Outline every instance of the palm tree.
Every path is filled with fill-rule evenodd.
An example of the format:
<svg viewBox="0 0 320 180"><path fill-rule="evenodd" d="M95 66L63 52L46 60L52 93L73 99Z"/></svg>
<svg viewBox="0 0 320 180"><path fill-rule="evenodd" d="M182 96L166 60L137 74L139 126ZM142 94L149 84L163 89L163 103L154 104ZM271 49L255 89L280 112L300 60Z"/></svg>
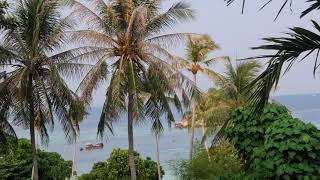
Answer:
<svg viewBox="0 0 320 180"><path fill-rule="evenodd" d="M79 123L83 121L87 113L86 112L84 104L80 99L81 98L77 98L77 103L70 107L69 110L69 116L72 122L73 129L77 130L75 131L73 131L72 140L72 168L71 179L77 179L77 172L76 163L77 159L76 155L77 149L77 138L79 135Z"/></svg>
<svg viewBox="0 0 320 180"><path fill-rule="evenodd" d="M251 89L246 89L246 88L257 76L261 69L261 65L255 60L249 60L251 61L241 62L236 64L235 68L229 60L229 62L226 66L226 71L224 76L225 78L223 82L219 83L221 85L226 98L232 101L233 107L238 107L244 105L247 101L249 97L249 96L254 89L250 88Z"/></svg>
<svg viewBox="0 0 320 180"><path fill-rule="evenodd" d="M197 85L197 74L199 70L204 73L215 81L223 81L223 76L216 72L208 68L208 66L220 60L226 60L229 58L226 56L219 57L207 59L208 54L213 51L218 49L219 47L208 35L204 35L200 37L193 37L189 36L187 46L187 60L181 58L178 66L185 68L189 71L191 71L193 75L193 86L196 87ZM194 139L195 120L196 116L195 113L196 103L193 99L192 106L192 114L191 131L190 144L189 155L189 159L192 159ZM205 126L202 122L202 132L204 136L205 130ZM205 141L205 147L208 153L208 147Z"/></svg>
<svg viewBox="0 0 320 180"><path fill-rule="evenodd" d="M316 56L313 69L314 76L319 66L318 61L320 36L319 31L320 31L320 27L318 23L312 20L314 26L317 31L313 32L305 28L300 27L296 27L290 28L290 32L286 33L289 36L279 37L264 38L265 41L269 43L269 44L254 48L255 49L272 50L277 52L256 57L254 58L258 58L269 59L268 65L265 71L252 82L246 89L254 89L250 98L250 103L253 107L253 112L257 115L261 112L268 101L271 90L278 85L281 73L285 73L289 71L293 65L297 60L301 61L307 59L311 54L316 52ZM311 12L316 11L320 9L320 0L308 0L310 1L305 1L311 5L301 13L300 18L303 18ZM276 17L277 18L284 8L288 3L291 7L292 1L284 0L282 5ZM274 0L270 0L260 9L264 9L263 8ZM228 4L232 3L236 0L226 0ZM242 9L244 9L245 0L243 0L243 4Z"/></svg>
<svg viewBox="0 0 320 180"><path fill-rule="evenodd" d="M176 109L182 112L182 106L179 98L175 90L175 85L172 85L176 82L171 79L166 77L166 76L162 70L153 66L148 69L146 87L148 87L148 93L147 97L145 101L145 105L147 110L146 112L147 116L150 116L152 120L152 125L151 129L153 134L155 135L156 147L156 151L158 174L158 179L160 180L162 179L160 163L159 140L160 136L164 129L163 125L161 121L164 116L167 121L169 127L171 127L171 123L174 122L174 117L170 107L170 105L174 105Z"/></svg>
<svg viewBox="0 0 320 180"><path fill-rule="evenodd" d="M209 89L205 97L203 98L205 102L201 102L202 108L199 113L208 127L207 133L202 140L203 142L209 136L214 136L212 142L212 146L219 139L221 138L223 130L228 124L229 120L229 113L235 109L246 104L248 101L251 94L254 90L253 88L247 89L250 84L258 75L261 69L261 65L255 60L248 61L237 63L235 67L230 61L226 66L226 70L223 82L217 83L221 88L217 90L213 89Z"/></svg>
<svg viewBox="0 0 320 180"><path fill-rule="evenodd" d="M92 91L106 78L104 72L108 69L110 82L108 87L105 101L98 126L98 134L102 137L106 127L112 132L112 123L120 118L122 112L127 112L128 130L128 141L129 163L131 174L131 179L136 179L136 170L134 160L133 123L144 119L145 113L148 109L144 105L143 94L147 92L145 83L147 69L153 65L165 72L166 76L176 80L175 88L184 87L186 91L190 96L195 88L191 87L191 82L181 73L174 73L177 71L170 65L177 60L167 49L168 45L178 40L185 39L191 33L183 33L163 34L165 29L173 27L176 23L188 20L193 17L193 12L187 4L179 2L171 6L167 11L161 12L161 1L155 0L140 0L136 1L128 0L114 0L106 2L101 0L97 0L93 1L93 8L89 8L87 5L75 0L70 0L74 6L75 11L69 16L86 21L90 26L90 30L80 30L72 33L72 39L82 42L82 44L96 48L92 49L84 48L85 52L77 57L78 60L90 57L90 60L97 60L81 83L77 92L82 93L82 100L86 103L90 103ZM94 54L95 58L91 58Z"/></svg>
<svg viewBox="0 0 320 180"><path fill-rule="evenodd" d="M5 122L9 120L9 115L14 124L19 124L23 123L29 127L32 150L33 170L32 180L38 180L38 171L36 155L35 134L35 122L38 117L40 122L54 122L54 117L58 118L67 137L70 140L74 130L71 122L69 118L67 109L75 104L75 95L67 86L62 77L62 75L69 77L74 75L75 70L80 73L85 65L80 64L66 60L67 55L63 53L55 53L61 48L64 41L64 32L70 28L67 19L60 19L57 1L41 0L20 0L17 4L13 17L17 20L17 27L12 31L8 33L4 32L3 37L0 43L0 64L6 72L6 77L0 84L1 108L1 115ZM40 134L45 135L45 133Z"/></svg>
<svg viewBox="0 0 320 180"><path fill-rule="evenodd" d="M314 62L313 72L314 76L319 66L318 59L320 48L319 43L320 45L320 26L314 20L312 22L316 30L316 32L311 31L300 27L291 28L291 31L286 34L290 37L265 38L264 40L270 43L270 44L265 45L255 48L256 49L272 50L277 52L271 54L263 55L256 57L259 58L270 58L268 62L268 66L251 84L248 88L254 88L254 92L252 94L250 98L250 103L253 105L255 113L259 113L268 102L270 93L273 87L278 85L279 80L282 72L285 73L289 71L295 62L305 60L313 54L315 55Z"/></svg>
<svg viewBox="0 0 320 180"><path fill-rule="evenodd" d="M17 142L16 135L14 130L10 123L7 121L8 117L8 113L7 115L6 113L9 107L7 105L6 101L8 101L11 99L7 95L3 95L1 98L0 107L2 110L0 113L0 144L2 144L0 151L6 153L8 148L7 148L9 141L7 138L8 136L13 137L14 141ZM8 7L8 3L6 1L2 1L1 3L0 1L0 28L3 30L10 30L14 29L16 23L14 19L10 16L8 15L7 11ZM0 73L0 82L2 82L6 77L6 71L4 71Z"/></svg>

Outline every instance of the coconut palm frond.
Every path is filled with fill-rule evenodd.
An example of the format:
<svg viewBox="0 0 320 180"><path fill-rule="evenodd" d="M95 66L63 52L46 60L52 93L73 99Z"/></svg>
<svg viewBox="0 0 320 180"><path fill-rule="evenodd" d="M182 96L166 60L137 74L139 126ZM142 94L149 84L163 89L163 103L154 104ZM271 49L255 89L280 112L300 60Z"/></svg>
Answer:
<svg viewBox="0 0 320 180"><path fill-rule="evenodd" d="M83 3L78 0L67 0L68 2L74 9L66 18L67 19L77 20L81 20L80 24L81 23L84 21L88 22L91 27L96 28L102 29L103 25L103 19L99 16L98 12L96 12L93 10L89 8L89 6Z"/></svg>
<svg viewBox="0 0 320 180"><path fill-rule="evenodd" d="M261 46L254 49L277 50L276 54L259 56L258 58L272 57L269 61L266 70L259 76L254 80L248 88L255 87L252 96L250 97L250 101L254 106L257 111L262 109L267 102L269 97L269 94L273 86L277 86L280 77L282 72L285 73L289 71L296 61L301 61L306 60L313 53L317 54L314 60L313 73L314 76L319 66L318 60L320 37L320 35L316 34L320 32L320 27L317 23L313 21L314 27L317 29L317 33L308 30L300 27L291 28L291 32L287 33L290 37L270 38L263 39L271 44Z"/></svg>
<svg viewBox="0 0 320 180"><path fill-rule="evenodd" d="M130 20L128 24L128 28L126 30L126 38L140 41L144 39L144 34L146 21L147 21L146 17L147 9L144 7L140 6L140 7L134 9L134 10L130 18Z"/></svg>
<svg viewBox="0 0 320 180"><path fill-rule="evenodd" d="M0 149L1 152L5 152L5 154L8 150L7 146L9 145L10 141L9 139L12 138L16 144L17 140L17 137L15 132L12 126L9 122L9 110L11 102L11 99L9 95L9 92L5 83L2 82L0 85L0 97L1 101L0 106L0 142L2 145Z"/></svg>
<svg viewBox="0 0 320 180"><path fill-rule="evenodd" d="M215 128L215 133L214 137L211 141L211 147L215 146L218 143L223 139L224 135L224 131L227 127L230 120L228 119L227 119L220 128L216 129Z"/></svg>
<svg viewBox="0 0 320 180"><path fill-rule="evenodd" d="M76 76L81 77L92 68L93 65L89 64L70 63L69 63L57 63L56 65L59 72L63 76L66 78L71 79L75 77Z"/></svg>
<svg viewBox="0 0 320 180"><path fill-rule="evenodd" d="M126 92L125 92L127 84L127 80L125 79L124 72L121 70L117 71L114 71L112 74L110 84L107 91L106 97L98 125L98 129L97 134L98 136L103 137L105 131L105 127L107 127L110 132L113 133L112 127L112 123L115 121L119 120L119 119L121 112L125 111L126 109Z"/></svg>
<svg viewBox="0 0 320 180"><path fill-rule="evenodd" d="M156 16L151 19L148 23L146 29L146 34L149 35L154 34L154 33L158 34L167 28L171 28L178 23L184 22L190 20L194 18L194 13L190 6L184 2L179 2L177 3L172 5L167 11Z"/></svg>
<svg viewBox="0 0 320 180"><path fill-rule="evenodd" d="M305 16L311 12L320 9L320 1L318 0L308 0L305 2L310 3L311 3L311 5L301 13L300 18L304 17ZM275 20L276 20L283 11L286 6L290 6L289 7L292 12L292 0L283 0L281 5L276 15ZM259 10L259 11L263 9L273 2L275 1L273 0L267 0L261 7ZM245 6L246 0L242 0L242 13L244 13ZM237 0L224 0L226 1L228 6L235 2Z"/></svg>
<svg viewBox="0 0 320 180"><path fill-rule="evenodd" d="M318 0L307 0L307 2L312 3L308 8L301 13L300 18L304 17L305 16L311 12L315 10L319 10L320 8L320 1Z"/></svg>
<svg viewBox="0 0 320 180"><path fill-rule="evenodd" d="M75 99L75 95L68 87L64 81L60 76L56 67L52 66L50 74L48 78L50 85L51 89L50 93L53 110L59 119L65 134L65 136L70 143L72 140L72 136L75 132L75 131L72 125L72 122L68 114L68 108L72 106L72 105L76 103Z"/></svg>
<svg viewBox="0 0 320 180"><path fill-rule="evenodd" d="M76 42L80 43L84 43L87 44L87 43L95 45L93 46L96 47L113 47L116 43L113 38L108 35L107 34L92 30L78 30L76 31L72 31L67 33L67 35L71 36L69 38Z"/></svg>
<svg viewBox="0 0 320 180"><path fill-rule="evenodd" d="M203 61L203 63L207 65L208 66L209 66L216 63L221 61L224 62L226 61L230 61L230 57L228 56L222 56L213 58Z"/></svg>
<svg viewBox="0 0 320 180"><path fill-rule="evenodd" d="M111 52L110 51L110 48L101 47L89 46L86 46L82 47L71 49L56 53L57 54L55 54L48 58L51 59L56 63L84 63L95 62L98 60L107 53Z"/></svg>
<svg viewBox="0 0 320 180"><path fill-rule="evenodd" d="M164 48L175 47L180 44L185 42L188 40L190 36L195 37L201 37L202 35L203 34L193 33L171 33L173 34L169 34L161 35L157 36L146 39L147 42L152 42L150 43L156 44Z"/></svg>
<svg viewBox="0 0 320 180"><path fill-rule="evenodd" d="M91 98L93 90L97 88L106 78L108 70L107 68L107 64L105 62L105 57L103 57L92 67L80 83L76 91L79 94L81 94L81 100L85 102L88 105L91 100Z"/></svg>
<svg viewBox="0 0 320 180"><path fill-rule="evenodd" d="M217 84L224 84L225 80L226 81L224 76L220 74L219 73L212 70L208 68L203 68L200 70L204 72L202 73L204 73Z"/></svg>

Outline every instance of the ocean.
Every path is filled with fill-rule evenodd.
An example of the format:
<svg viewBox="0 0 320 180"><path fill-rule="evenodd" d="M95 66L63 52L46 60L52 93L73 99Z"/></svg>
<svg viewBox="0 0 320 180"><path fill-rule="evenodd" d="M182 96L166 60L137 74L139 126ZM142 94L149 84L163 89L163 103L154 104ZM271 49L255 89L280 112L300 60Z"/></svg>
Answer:
<svg viewBox="0 0 320 180"><path fill-rule="evenodd" d="M119 148L127 149L128 144L127 139L127 129L125 117L120 121L114 124L114 136L107 132L103 140L97 138L97 126L102 107L92 107L89 115L80 125L80 135L78 139L77 150L77 170L79 175L89 172L95 162L102 161L107 159L112 149ZM188 157L189 139L188 129L175 129L173 123L171 128L165 126L165 130L160 138L160 153L161 165L163 166L165 173L163 180L170 180L174 179L170 167L171 162L181 159L185 159ZM287 106L295 117L301 118L304 122L310 122L320 128L320 94L316 94L312 95L300 95L280 96L274 97L274 99ZM134 126L134 141L135 149L143 157L148 156L155 160L156 159L155 152L156 147L155 143L155 139L150 130L150 123L146 122L142 123L142 122ZM66 141L60 125L56 121L54 130L50 135L50 142L48 147L41 147L41 149L48 151L57 152L63 156L67 160L72 160L72 146ZM96 150L88 151L84 150L80 152L80 148L87 143L97 143L104 142L104 148ZM29 137L28 131L19 129L16 129L18 137ZM181 119L181 114L175 112L175 117L177 121ZM196 131L196 137L200 137L200 131ZM166 125L166 121L162 123Z"/></svg>

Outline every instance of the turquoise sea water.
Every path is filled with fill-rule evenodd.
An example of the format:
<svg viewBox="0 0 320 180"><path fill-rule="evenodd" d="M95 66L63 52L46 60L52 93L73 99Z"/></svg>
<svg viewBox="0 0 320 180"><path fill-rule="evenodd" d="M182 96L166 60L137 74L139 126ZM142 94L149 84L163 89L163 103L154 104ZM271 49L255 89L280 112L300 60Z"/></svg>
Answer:
<svg viewBox="0 0 320 180"><path fill-rule="evenodd" d="M103 140L104 148L100 150L86 151L80 151L80 147L87 143L94 143L101 142L96 135L98 122L101 108L97 107L91 109L91 113L84 122L80 124L80 136L78 140L78 150L77 155L78 161L77 167L79 175L90 171L92 166L95 162L106 160L113 148L127 148L127 130L125 118L114 125L114 135L107 133L106 138ZM188 158L188 150L189 137L187 129L177 129L173 128L166 128L160 139L160 155L161 163L166 173L163 179L166 180L170 180L174 179L170 171L170 162L180 159ZM286 105L292 112L294 116L302 119L306 122L311 122L320 128L320 95L296 95L292 96L283 96L275 97L275 99ZM149 122L136 124L134 131L135 148L143 157L148 156L155 160L155 140L151 133ZM66 160L71 160L72 156L72 146L66 142L64 135L61 131L62 130L57 121L56 123L54 131L50 136L50 143L48 147L41 147L43 149L60 153ZM16 131L19 137L29 137L28 132L20 129ZM176 120L180 120L181 116L176 112ZM196 132L196 137L199 137L200 132Z"/></svg>

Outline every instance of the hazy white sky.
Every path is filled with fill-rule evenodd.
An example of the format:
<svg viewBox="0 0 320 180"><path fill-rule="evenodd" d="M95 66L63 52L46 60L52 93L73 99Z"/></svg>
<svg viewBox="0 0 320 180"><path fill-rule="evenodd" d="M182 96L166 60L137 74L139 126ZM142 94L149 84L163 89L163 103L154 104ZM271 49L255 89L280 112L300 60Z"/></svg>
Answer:
<svg viewBox="0 0 320 180"><path fill-rule="evenodd" d="M313 30L310 20L313 19L318 19L317 13L311 14L302 19L299 18L300 12L308 6L302 1L293 0L292 11L291 13L288 6L282 13L277 21L273 21L276 14L284 0L276 0L269 6L262 11L258 12L259 7L266 1L261 1L258 3L255 1L247 1L245 12L242 16L241 11L241 4L242 0L228 7L223 0L192 0L194 1L189 1L197 12L197 17L195 21L191 23L182 25L176 29L177 32L182 31L205 33L209 34L221 47L221 50L212 55L228 55L234 59L260 55L265 52L250 49L250 48L264 44L261 38L266 37L283 35L281 34L287 31L289 27L298 26L307 27ZM296 64L291 71L282 78L278 88L275 94L296 94L320 92L320 88L319 77L313 78L312 71L312 64L314 59L311 57L305 60L305 62ZM209 84L205 78L199 78L201 82L199 84L202 88L206 88ZM223 71L220 67L216 67L221 71Z"/></svg>
<svg viewBox="0 0 320 180"><path fill-rule="evenodd" d="M304 1L293 0L292 9L292 13L289 7L285 8L277 21L273 21L284 0L276 0L262 11L258 12L258 10L265 1L258 3L254 1L247 1L245 13L241 14L241 0L228 7L223 0L194 0L188 1L196 12L196 19L189 23L185 23L178 26L172 32L191 32L204 33L208 34L221 46L221 50L215 52L211 56L228 55L233 59L250 57L262 54L266 52L249 49L263 44L262 38L266 37L283 35L282 33L287 32L289 27L298 26L307 27L312 30L311 19L317 19L317 12L313 13L302 19L299 18L300 12L307 7ZM313 78L312 71L312 64L314 59L311 57L293 67L292 70L283 77L275 94L277 95L292 94L300 94L320 92L320 88L319 77ZM105 98L105 86L96 92L94 100L94 105L101 105ZM203 76L198 76L199 87L204 90L213 85L210 80ZM186 55L183 46L174 51L180 55ZM217 65L213 68L222 73L224 72L223 65ZM167 0L164 7L167 7L177 1Z"/></svg>

